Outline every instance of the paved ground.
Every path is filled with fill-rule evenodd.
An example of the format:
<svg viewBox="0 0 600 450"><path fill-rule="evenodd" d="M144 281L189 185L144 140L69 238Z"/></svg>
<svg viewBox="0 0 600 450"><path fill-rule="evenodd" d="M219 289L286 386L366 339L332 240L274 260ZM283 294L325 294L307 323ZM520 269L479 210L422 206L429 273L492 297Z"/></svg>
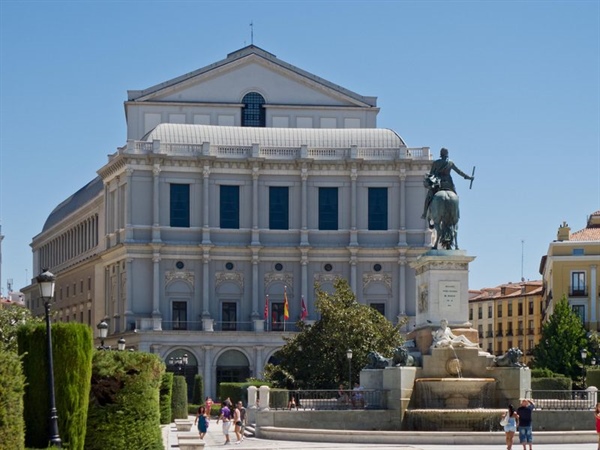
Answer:
<svg viewBox="0 0 600 450"><path fill-rule="evenodd" d="M213 418L210 424L208 432L205 438L205 450L213 450L219 448L228 448L277 450L334 449L352 450L367 449L428 450L503 450L505 446L493 445L405 445L400 444L394 445L382 445L376 444L372 445L358 444L324 443L288 441L263 440L255 438L246 438L239 444L235 444L235 433L230 433L231 445L224 446L225 440L220 423L218 426ZM534 444L534 450L597 450L597 444ZM163 429L164 435L165 450L178 450L176 427L172 425ZM515 444L512 450L521 450L522 446ZM193 415L189 419L193 421Z"/></svg>

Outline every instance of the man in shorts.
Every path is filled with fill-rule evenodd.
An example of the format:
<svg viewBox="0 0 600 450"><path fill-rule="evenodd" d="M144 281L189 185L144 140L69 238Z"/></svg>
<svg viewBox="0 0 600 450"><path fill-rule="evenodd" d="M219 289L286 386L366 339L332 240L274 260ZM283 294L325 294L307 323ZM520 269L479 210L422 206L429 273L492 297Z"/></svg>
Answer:
<svg viewBox="0 0 600 450"><path fill-rule="evenodd" d="M231 403L226 400L223 404L223 407L221 408L219 416L217 420L217 424L222 420L222 427L223 433L226 439L224 445L231 444L230 440L229 433L231 426L232 415L231 410Z"/></svg>
<svg viewBox="0 0 600 450"><path fill-rule="evenodd" d="M532 400L528 399L522 399L519 407L516 411L519 417L519 422L518 426L519 432L519 441L523 446L523 450L527 450L526 449L527 442L529 445L529 450L532 450L532 444L533 440L532 431L532 413L535 408L535 405Z"/></svg>

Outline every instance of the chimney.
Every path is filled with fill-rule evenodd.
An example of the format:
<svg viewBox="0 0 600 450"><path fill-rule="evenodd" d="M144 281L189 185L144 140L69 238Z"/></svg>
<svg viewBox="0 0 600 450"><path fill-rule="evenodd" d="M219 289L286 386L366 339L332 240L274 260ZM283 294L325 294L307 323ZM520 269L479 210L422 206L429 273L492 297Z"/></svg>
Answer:
<svg viewBox="0 0 600 450"><path fill-rule="evenodd" d="M557 235L557 240L560 241L568 241L570 238L570 228L567 223L563 221L563 224L559 227Z"/></svg>

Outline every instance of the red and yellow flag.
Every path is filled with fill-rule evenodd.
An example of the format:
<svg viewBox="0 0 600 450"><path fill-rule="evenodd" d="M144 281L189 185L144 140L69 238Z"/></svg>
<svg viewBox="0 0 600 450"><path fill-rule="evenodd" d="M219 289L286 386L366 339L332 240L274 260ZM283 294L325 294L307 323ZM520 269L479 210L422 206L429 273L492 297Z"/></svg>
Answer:
<svg viewBox="0 0 600 450"><path fill-rule="evenodd" d="M288 320L289 318L289 307L287 295L287 288L288 287L284 286L284 311L283 316L284 314L284 320Z"/></svg>

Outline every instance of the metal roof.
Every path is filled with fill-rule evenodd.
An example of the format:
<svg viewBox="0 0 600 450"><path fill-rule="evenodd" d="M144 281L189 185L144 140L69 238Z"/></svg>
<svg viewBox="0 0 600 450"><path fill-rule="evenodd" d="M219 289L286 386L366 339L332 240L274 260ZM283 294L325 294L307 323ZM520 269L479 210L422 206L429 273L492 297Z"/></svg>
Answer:
<svg viewBox="0 0 600 450"><path fill-rule="evenodd" d="M405 143L397 133L389 129L370 128L350 129L315 129L293 128L265 128L184 124L172 124L162 123L148 133L141 139L147 141L160 140L161 142L181 144L195 144L200 145L205 142L215 145L248 146L255 144L272 147L289 147L298 148L305 145L311 148L348 148L354 145L360 148L395 148L406 147Z"/></svg>

